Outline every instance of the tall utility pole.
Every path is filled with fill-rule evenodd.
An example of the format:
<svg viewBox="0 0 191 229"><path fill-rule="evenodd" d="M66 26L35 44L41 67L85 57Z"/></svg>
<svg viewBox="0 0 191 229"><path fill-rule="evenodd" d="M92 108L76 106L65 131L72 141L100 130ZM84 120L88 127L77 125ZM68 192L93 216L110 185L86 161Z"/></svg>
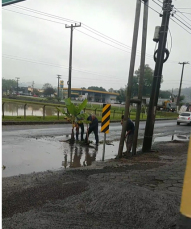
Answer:
<svg viewBox="0 0 191 229"><path fill-rule="evenodd" d="M159 33L159 45L158 47L156 61L152 86L150 100L148 111L146 124L144 138L142 151L144 152L152 150L151 149L153 134L155 120L156 110L158 99L161 81L162 76L162 72L164 60L165 52L167 52L167 49L165 49L167 37L169 21L170 17L170 13L172 10L172 0L163 0L163 9L162 22Z"/></svg>
<svg viewBox="0 0 191 229"><path fill-rule="evenodd" d="M32 92L34 96L34 82L33 80L32 85L31 92Z"/></svg>
<svg viewBox="0 0 191 229"><path fill-rule="evenodd" d="M141 1L139 0L137 0L136 7L135 17L134 28L132 45L131 56L129 74L128 85L126 97L125 111L123 124L122 127L121 137L120 140L118 152L118 157L122 157L122 153L124 144L126 129L127 119L129 116L129 110L131 95L132 85L133 81L133 77L135 62L136 52L138 35L139 25L140 14L141 6Z"/></svg>
<svg viewBox="0 0 191 229"><path fill-rule="evenodd" d="M77 24L75 22L75 25L71 24L71 26L65 25L65 28L71 28L70 43L70 47L69 62L69 75L67 85L68 83L68 98L72 97L71 96L71 81L72 65L72 49L73 33L73 29L76 27L80 27L81 25L81 23Z"/></svg>
<svg viewBox="0 0 191 229"><path fill-rule="evenodd" d="M145 62L146 46L147 33L148 15L148 8L149 0L145 0L144 3L144 8L143 21L142 38L142 46L141 55L140 72L139 85L138 94L138 98L141 102L142 100L142 94L143 82L145 66ZM137 103L136 119L135 124L135 129L134 133L133 146L132 151L134 155L136 154L137 142L139 126L141 110L141 103Z"/></svg>
<svg viewBox="0 0 191 229"><path fill-rule="evenodd" d="M180 83L178 96L177 99L177 104L178 108L180 104L179 105L180 101L180 97L181 93L182 82L184 70L184 66L185 64L189 64L189 62L184 62L180 63L179 61L179 64L182 64L182 70Z"/></svg>
<svg viewBox="0 0 191 229"><path fill-rule="evenodd" d="M59 99L59 80L61 77L60 76L62 75L57 75L58 81L58 89L57 96Z"/></svg>
<svg viewBox="0 0 191 229"><path fill-rule="evenodd" d="M17 96L18 94L18 82L20 78L18 77L16 77L17 81Z"/></svg>

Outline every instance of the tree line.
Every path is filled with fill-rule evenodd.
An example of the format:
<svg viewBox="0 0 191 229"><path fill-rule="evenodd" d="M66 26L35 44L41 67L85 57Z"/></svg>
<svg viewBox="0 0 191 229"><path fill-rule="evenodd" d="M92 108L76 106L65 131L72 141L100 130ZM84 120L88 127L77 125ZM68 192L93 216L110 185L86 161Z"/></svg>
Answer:
<svg viewBox="0 0 191 229"><path fill-rule="evenodd" d="M145 66L143 84L143 91L142 93L143 97L150 97L151 90L153 77L154 72L152 68L147 64ZM32 94L34 94L38 96L43 95L46 97L49 97L57 92L57 88L55 88L49 83L45 83L42 88L44 92L41 92L37 89L33 88ZM134 97L138 96L138 91L140 75L140 68L138 68L134 73L133 80L132 93L132 97ZM10 79L2 79L2 92L9 90L9 91L13 91L14 88L16 88L17 84L16 80ZM124 86L117 90L115 90L112 88L109 89L108 92L117 93L119 94L116 99L120 102L124 102L125 101L127 88L128 85L124 85ZM160 90L159 97L162 98L169 98L173 97L172 93L168 91L164 91ZM83 87L80 89L86 89L98 91L103 91L107 92L106 88L95 86L91 86L87 88ZM182 95L181 100L185 99ZM163 79L162 82L160 83L163 83Z"/></svg>

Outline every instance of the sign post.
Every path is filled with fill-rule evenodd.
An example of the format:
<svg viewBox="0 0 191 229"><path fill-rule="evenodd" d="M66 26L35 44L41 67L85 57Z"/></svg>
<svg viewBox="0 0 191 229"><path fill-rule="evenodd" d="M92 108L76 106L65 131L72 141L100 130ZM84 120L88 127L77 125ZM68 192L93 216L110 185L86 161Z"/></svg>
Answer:
<svg viewBox="0 0 191 229"><path fill-rule="evenodd" d="M22 1L26 1L24 0L2 0L2 6L4 6L17 3Z"/></svg>
<svg viewBox="0 0 191 229"><path fill-rule="evenodd" d="M102 161L104 161L105 151L106 133L107 135L109 132L110 116L110 114L111 104L103 104L102 115L101 131L102 132L104 132L104 136L103 149Z"/></svg>

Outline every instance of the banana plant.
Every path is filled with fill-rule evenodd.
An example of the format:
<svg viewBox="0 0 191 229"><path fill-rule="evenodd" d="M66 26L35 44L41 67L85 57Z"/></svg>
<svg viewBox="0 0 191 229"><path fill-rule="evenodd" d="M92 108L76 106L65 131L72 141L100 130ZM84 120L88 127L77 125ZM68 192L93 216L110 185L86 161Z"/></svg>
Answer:
<svg viewBox="0 0 191 229"><path fill-rule="evenodd" d="M71 143L74 142L74 127L75 127L77 123L88 123L87 119L88 115L89 114L83 113L80 112L84 110L83 109L87 106L87 99L84 100L81 104L77 105L76 105L73 103L72 103L70 98L64 99L66 107L67 108L67 112L66 112L58 107L57 108L59 111L63 113L68 122L70 122L72 124L72 128L71 139L70 138Z"/></svg>

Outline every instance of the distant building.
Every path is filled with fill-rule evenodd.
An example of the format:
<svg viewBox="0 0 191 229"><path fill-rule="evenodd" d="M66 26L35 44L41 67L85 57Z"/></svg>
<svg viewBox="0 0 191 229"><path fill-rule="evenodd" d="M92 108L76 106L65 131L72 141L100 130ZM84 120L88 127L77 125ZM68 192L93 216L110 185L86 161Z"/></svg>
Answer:
<svg viewBox="0 0 191 229"><path fill-rule="evenodd" d="M80 100L84 100L86 98L91 102L109 103L116 103L116 98L119 94L117 93L102 91L91 90L87 89L75 88L71 88L71 98L73 99ZM67 98L68 90L68 88L63 88L64 97Z"/></svg>

